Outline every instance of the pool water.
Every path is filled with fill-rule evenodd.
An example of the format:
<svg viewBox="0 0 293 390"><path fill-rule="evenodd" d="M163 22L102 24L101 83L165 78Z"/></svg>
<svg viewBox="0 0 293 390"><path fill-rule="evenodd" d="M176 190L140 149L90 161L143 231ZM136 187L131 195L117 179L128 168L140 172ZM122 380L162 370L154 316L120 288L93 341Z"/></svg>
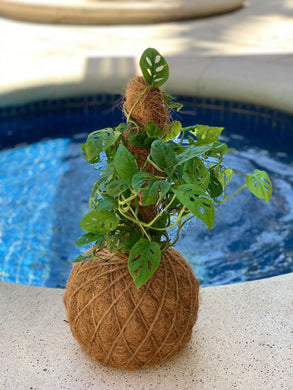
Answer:
<svg viewBox="0 0 293 390"><path fill-rule="evenodd" d="M72 265L72 259L84 251L84 247L75 248L74 241L83 233L78 223L88 210L88 201L91 188L97 177L97 172L81 157L81 145L91 130L117 124L122 120L118 110L112 111L113 99L103 106L104 117L101 121L101 104L92 104L84 111L85 103L71 104L72 113L62 111L61 102L55 116L58 120L40 133L40 124L46 112L33 112L30 126L23 118L11 120L11 114L2 129L2 150L0 154L0 280L49 287L65 287ZM214 227L209 232L201 222L195 219L184 226L179 242L175 246L190 263L202 286L207 286L241 282L287 273L293 271L293 136L292 117L241 105L232 106L226 102L221 102L185 99L183 111L174 116L186 125L197 123L226 127L221 140L236 150L225 156L224 163L237 171L228 187L230 192L244 183L244 173L258 169L267 170L273 184L273 194L268 205L245 190L217 209ZM53 114L50 107L50 119ZM81 116L86 118L83 123Z"/></svg>

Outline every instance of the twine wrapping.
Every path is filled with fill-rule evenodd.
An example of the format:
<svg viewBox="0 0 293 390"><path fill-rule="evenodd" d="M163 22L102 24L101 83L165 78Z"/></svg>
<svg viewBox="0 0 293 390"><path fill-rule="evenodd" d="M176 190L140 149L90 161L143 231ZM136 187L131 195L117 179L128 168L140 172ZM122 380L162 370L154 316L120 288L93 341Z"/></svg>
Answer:
<svg viewBox="0 0 293 390"><path fill-rule="evenodd" d="M163 257L159 268L149 281L138 290L129 273L127 263L127 256L119 253L109 260L102 260L108 258L112 255L106 247L96 251L97 258L75 264L68 281L64 297L64 303L67 310L67 314L72 333L84 351L100 364L118 368L135 369L144 365L154 365L170 358L186 345L192 335L192 329L197 317L199 284L186 260L175 249L170 248Z"/></svg>

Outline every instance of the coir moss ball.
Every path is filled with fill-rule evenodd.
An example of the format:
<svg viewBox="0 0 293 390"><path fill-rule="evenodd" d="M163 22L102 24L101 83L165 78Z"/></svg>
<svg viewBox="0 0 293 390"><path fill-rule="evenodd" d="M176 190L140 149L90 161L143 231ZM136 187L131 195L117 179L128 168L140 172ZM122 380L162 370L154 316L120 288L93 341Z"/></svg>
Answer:
<svg viewBox="0 0 293 390"><path fill-rule="evenodd" d="M127 256L119 253L109 260L103 260L112 256L106 247L96 251L96 258L75 264L68 280L64 298L64 303L67 311L68 321L73 335L85 352L100 364L116 368L135 369L145 365L154 365L170 358L186 345L190 339L192 333L192 329L197 317L198 307L199 284L186 260L175 249L170 248L162 258L159 268L148 282L139 289L137 289L128 270Z"/></svg>

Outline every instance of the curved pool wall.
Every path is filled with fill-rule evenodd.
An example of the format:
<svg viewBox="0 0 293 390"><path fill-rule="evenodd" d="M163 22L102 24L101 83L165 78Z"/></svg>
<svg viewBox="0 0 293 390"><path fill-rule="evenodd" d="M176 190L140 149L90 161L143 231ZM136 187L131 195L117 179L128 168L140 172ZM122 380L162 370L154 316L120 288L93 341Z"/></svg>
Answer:
<svg viewBox="0 0 293 390"><path fill-rule="evenodd" d="M96 129L118 125L122 120L120 95L92 95L86 97L39 101L20 106L8 107L0 109L0 130L1 148L6 149L1 155L2 186L18 199L18 204L14 206L20 215L31 214L35 215L20 233L16 225L23 222L17 220L17 216L2 219L3 235L0 247L2 280L53 287L64 287L71 268L71 261L77 254L74 244L75 239L82 233L79 228L79 221L86 211L90 189L95 180L95 174L86 163L83 167L79 158L80 146L88 133ZM225 126L227 134L234 133L228 143L232 147L240 147L243 142L243 136L248 137L257 146L265 149L267 145L281 155L281 160L288 156L287 163L292 160L293 126L292 115L263 107L210 99L178 97L178 101L184 103L183 111L173 114L174 119L180 120L187 126L196 123ZM231 267L238 269L241 262L237 258L228 265L225 259L207 272L202 261L193 263L194 271L198 273L203 286L251 280L292 271L292 260L281 261L277 250L274 254L279 261L275 269L264 272L257 270L257 262L251 262L250 272L246 275L231 276ZM36 181L35 187L41 189L45 202L40 201L36 195L33 210L27 207L31 202L32 194L24 193L11 183L10 175L16 177L20 167L9 165L9 153L17 153L20 160L24 151L29 152L33 167L36 160L41 165L50 164L41 171L35 167L30 174ZM196 249L188 243L189 235L184 232L181 250L191 263ZM237 240L229 243L231 252L236 254L246 249L250 238L246 237L236 246ZM19 247L18 243L23 230L28 231L23 243L30 249ZM264 258L260 265L265 268L269 250L264 249L261 253ZM261 207L261 212L267 206L253 201L248 208ZM49 235L44 235L42 227L46 225L53 232ZM285 248L288 254L293 243L291 240ZM215 228L215 232L222 230L220 222ZM83 186L71 185L83 181ZM265 210L261 218L267 219ZM197 237L203 240L207 234ZM40 153L44 155L44 162L40 157ZM74 203L74 199L79 199L78 204ZM7 179L5 174L11 169ZM11 235L5 236L10 229ZM56 153L54 145L59 147ZM284 166L280 163L279 171Z"/></svg>

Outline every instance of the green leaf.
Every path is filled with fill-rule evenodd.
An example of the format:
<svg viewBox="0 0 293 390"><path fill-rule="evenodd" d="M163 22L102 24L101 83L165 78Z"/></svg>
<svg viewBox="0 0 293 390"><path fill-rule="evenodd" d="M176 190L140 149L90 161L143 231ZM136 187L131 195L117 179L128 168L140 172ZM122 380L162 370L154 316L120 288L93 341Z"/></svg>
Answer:
<svg viewBox="0 0 293 390"><path fill-rule="evenodd" d="M209 145L198 146L194 146L188 147L181 153L177 155L176 160L176 165L182 164L183 163L197 156L201 155L205 153L211 149L212 145L213 144L209 144Z"/></svg>
<svg viewBox="0 0 293 390"><path fill-rule="evenodd" d="M76 246L79 246L89 244L94 241L96 241L102 236L99 234L91 233L87 233L79 237L76 241Z"/></svg>
<svg viewBox="0 0 293 390"><path fill-rule="evenodd" d="M175 109L176 109L177 112L180 111L183 106L183 105L177 102L174 102L174 100L175 98L171 96L164 91L163 90L162 94L166 108L168 109L166 110Z"/></svg>
<svg viewBox="0 0 293 390"><path fill-rule="evenodd" d="M191 211L193 215L199 219L210 229L212 228L214 221L214 207L213 203L211 199L204 191L200 190L197 186L190 184L184 184L173 190L173 191L182 204L190 211Z"/></svg>
<svg viewBox="0 0 293 390"><path fill-rule="evenodd" d="M149 182L147 186L142 188L141 191L142 197L143 195L142 202L142 206L147 206L152 204L156 202L160 196L160 198L162 197L167 193L170 188L170 183L163 181L158 180L154 180L154 181Z"/></svg>
<svg viewBox="0 0 293 390"><path fill-rule="evenodd" d="M92 163L95 163L99 161L99 157L101 152L106 150L116 142L120 135L120 131L115 131L111 128L108 128L96 131L95 131L90 134L87 139L85 146L81 147L86 154L87 160Z"/></svg>
<svg viewBox="0 0 293 390"><path fill-rule="evenodd" d="M105 234L116 229L118 225L119 220L115 213L106 211L92 210L84 216L80 223L80 227L84 230L88 232L99 234Z"/></svg>
<svg viewBox="0 0 293 390"><path fill-rule="evenodd" d="M192 130L188 130L192 135L196 136L197 140L196 145L198 146L205 145L216 142L221 134L224 128L216 127L212 127L205 125L195 125Z"/></svg>
<svg viewBox="0 0 293 390"><path fill-rule="evenodd" d="M158 139L162 138L162 134L161 130L158 126L151 122L148 122L146 125L146 133L148 137L144 140L144 147L150 148L153 141Z"/></svg>
<svg viewBox="0 0 293 390"><path fill-rule="evenodd" d="M105 188L107 194L111 197L118 197L128 189L130 188L130 186L127 182L122 179L117 179L119 180L114 180L107 184Z"/></svg>
<svg viewBox="0 0 293 390"><path fill-rule="evenodd" d="M139 172L133 176L132 181L132 185L135 191L138 192L139 192L144 185L148 184L149 181L153 181L156 180L156 176L146 172Z"/></svg>
<svg viewBox="0 0 293 390"><path fill-rule="evenodd" d="M132 231L129 231L124 242L124 245L122 249L123 252L127 252L128 253L135 244L141 239L142 233L140 230L136 230Z"/></svg>
<svg viewBox="0 0 293 390"><path fill-rule="evenodd" d="M213 198L215 198L219 196L223 193L223 187L221 183L216 176L212 173L210 176L210 182L208 187L208 191L209 195Z"/></svg>
<svg viewBox="0 0 293 390"><path fill-rule="evenodd" d="M107 237L106 241L108 249L112 252L117 251L121 251L122 246L123 247L125 240L126 233L124 232L115 231L108 234Z"/></svg>
<svg viewBox="0 0 293 390"><path fill-rule="evenodd" d="M128 261L128 265L129 271L134 281L137 288L140 288L144 283L150 279L159 266L161 258L161 252L159 244L155 242L150 241L146 239L141 239L133 246L130 252Z"/></svg>
<svg viewBox="0 0 293 390"><path fill-rule="evenodd" d="M194 157L193 159L189 160L184 164L183 171L183 175L184 179L187 184L193 184L199 187L204 190L208 187L210 179L210 175L208 170L205 166L201 159L198 157Z"/></svg>
<svg viewBox="0 0 293 390"><path fill-rule="evenodd" d="M166 142L159 140L155 140L152 144L151 149L151 153L150 153L153 160L159 167L166 169L171 167L174 166L175 162L175 154L172 145L167 142Z"/></svg>
<svg viewBox="0 0 293 390"><path fill-rule="evenodd" d="M126 180L124 181L130 182L133 176L138 170L138 168L136 160L134 156L127 149L124 145L119 145L115 156L114 161L115 168L120 178Z"/></svg>
<svg viewBox="0 0 293 390"><path fill-rule="evenodd" d="M167 63L164 58L157 50L152 48L147 48L143 53L140 59L140 67L144 77L148 84L158 88L162 86L167 80L169 76L169 68Z"/></svg>
<svg viewBox="0 0 293 390"><path fill-rule="evenodd" d="M188 142L190 146L195 144L195 140L192 136L188 135L187 140L188 138Z"/></svg>
<svg viewBox="0 0 293 390"><path fill-rule="evenodd" d="M146 172L140 172L133 176L132 183L133 188L137 192L141 192L142 196L142 206L146 206L154 203L160 198L166 195L170 188L170 183L162 180L157 180L156 176L153 175Z"/></svg>
<svg viewBox="0 0 293 390"><path fill-rule="evenodd" d="M96 208L96 210L103 211L112 211L118 207L118 203L116 199L112 198L105 198L103 199L98 201Z"/></svg>
<svg viewBox="0 0 293 390"><path fill-rule="evenodd" d="M223 187L227 185L230 181L232 177L233 173L233 169L227 167L221 166L219 170L215 171L213 171L214 176L219 180Z"/></svg>
<svg viewBox="0 0 293 390"><path fill-rule="evenodd" d="M169 140L177 137L180 133L182 128L182 124L179 121L175 120L174 121L164 127L163 131L165 135L164 139L167 140Z"/></svg>
<svg viewBox="0 0 293 390"><path fill-rule="evenodd" d="M208 155L213 157L218 158L220 154L222 156L227 153L228 149L228 146L224 143L223 143L216 141L213 145L211 149L209 150Z"/></svg>
<svg viewBox="0 0 293 390"><path fill-rule="evenodd" d="M107 236L107 245L109 250L112 251L119 251L123 253L128 253L135 244L135 243L139 241L142 235L141 231L139 230L133 230L128 226L121 226L118 231L112 232Z"/></svg>
<svg viewBox="0 0 293 390"><path fill-rule="evenodd" d="M146 148L146 146L145 142L147 138L147 135L145 131L141 131L139 128L139 130L136 134L132 131L131 130L128 134L128 138L129 144L131 146L137 146L142 148Z"/></svg>
<svg viewBox="0 0 293 390"><path fill-rule="evenodd" d="M125 131L129 132L131 128L131 127L130 123L123 123L125 122L121 123L114 129L116 130L120 132L120 133L124 133Z"/></svg>
<svg viewBox="0 0 293 390"><path fill-rule="evenodd" d="M149 123L146 123L145 128L146 132L149 137L155 137L160 138L162 137L162 133L160 128L155 124L151 122L147 122Z"/></svg>
<svg viewBox="0 0 293 390"><path fill-rule="evenodd" d="M268 202L272 193L272 184L267 173L264 171L258 170L254 170L253 174L249 175L250 174L246 174L245 181L248 188L255 196L259 198L264 199L266 203Z"/></svg>
<svg viewBox="0 0 293 390"><path fill-rule="evenodd" d="M90 253L86 255L87 254L82 254L76 257L73 261L75 263L91 259L95 258L94 257L92 252L90 252Z"/></svg>
<svg viewBox="0 0 293 390"><path fill-rule="evenodd" d="M98 201L97 196L102 196L103 190L103 186L104 186L111 181L114 173L114 168L113 164L109 164L106 169L102 173L93 186L91 192L91 196L89 202L89 207L91 208L95 208L97 204Z"/></svg>

